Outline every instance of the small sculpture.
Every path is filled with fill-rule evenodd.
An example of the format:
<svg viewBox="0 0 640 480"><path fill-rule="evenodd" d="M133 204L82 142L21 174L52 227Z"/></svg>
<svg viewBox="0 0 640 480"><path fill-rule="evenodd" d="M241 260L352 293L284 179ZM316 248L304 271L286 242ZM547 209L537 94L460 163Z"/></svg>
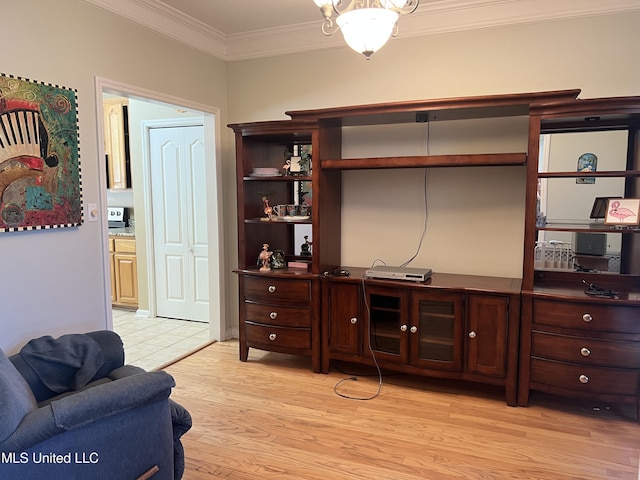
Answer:
<svg viewBox="0 0 640 480"><path fill-rule="evenodd" d="M271 271L270 264L270 259L273 253L268 250L270 244L264 243L261 251L258 258L259 264L261 264L260 271Z"/></svg>
<svg viewBox="0 0 640 480"><path fill-rule="evenodd" d="M264 208L263 210L268 219L272 219L273 214L273 210L269 203L268 197L264 196L263 195L262 200Z"/></svg>
<svg viewBox="0 0 640 480"><path fill-rule="evenodd" d="M308 239L308 235L304 235L305 242L301 247L301 256L311 256L311 247L312 243Z"/></svg>
<svg viewBox="0 0 640 480"><path fill-rule="evenodd" d="M271 257L271 269L284 269L287 265L285 257L285 252L282 250L275 250Z"/></svg>

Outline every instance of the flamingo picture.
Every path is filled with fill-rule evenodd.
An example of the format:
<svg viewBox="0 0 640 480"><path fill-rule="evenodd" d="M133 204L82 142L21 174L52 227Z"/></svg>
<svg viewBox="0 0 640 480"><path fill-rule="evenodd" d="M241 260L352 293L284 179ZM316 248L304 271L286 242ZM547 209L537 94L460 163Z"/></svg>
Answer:
<svg viewBox="0 0 640 480"><path fill-rule="evenodd" d="M617 219L619 223L636 223L632 218L638 216L637 207L635 212L629 208L621 206L621 201L617 200L614 200L610 202L608 214L609 219L613 217ZM636 207L638 202L635 202Z"/></svg>

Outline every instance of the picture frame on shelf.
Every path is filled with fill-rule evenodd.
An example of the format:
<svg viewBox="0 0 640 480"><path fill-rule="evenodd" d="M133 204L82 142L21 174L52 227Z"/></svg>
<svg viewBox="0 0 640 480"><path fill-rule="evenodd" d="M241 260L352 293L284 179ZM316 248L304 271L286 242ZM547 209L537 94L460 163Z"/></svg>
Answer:
<svg viewBox="0 0 640 480"><path fill-rule="evenodd" d="M608 201L614 199L619 199L623 197L595 197L594 201L590 215L590 218L596 220L601 219L605 219L608 208Z"/></svg>
<svg viewBox="0 0 640 480"><path fill-rule="evenodd" d="M607 204L607 209L604 223L607 225L613 225L617 226L622 225L629 226L640 225L639 213L640 209L640 198L619 198L621 199L609 198Z"/></svg>

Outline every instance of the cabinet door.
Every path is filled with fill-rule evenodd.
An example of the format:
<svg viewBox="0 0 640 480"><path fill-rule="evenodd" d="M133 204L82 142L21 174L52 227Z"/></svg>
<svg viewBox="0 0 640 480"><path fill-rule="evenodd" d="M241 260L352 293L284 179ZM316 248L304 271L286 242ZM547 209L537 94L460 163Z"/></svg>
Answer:
<svg viewBox="0 0 640 480"><path fill-rule="evenodd" d="M110 270L111 276L110 274L111 286L111 299L112 303L117 303L116 286L116 276L115 261L115 257L114 253L109 253L110 261Z"/></svg>
<svg viewBox="0 0 640 480"><path fill-rule="evenodd" d="M117 302L124 305L137 306L138 302L137 281L137 269L136 256L129 254L120 254L116 253L114 257L116 274L116 292Z"/></svg>
<svg viewBox="0 0 640 480"><path fill-rule="evenodd" d="M401 364L407 364L409 359L408 348L408 301L409 295L407 291L399 291L382 288L366 287L366 298L369 315L365 339L367 343L364 347L366 356L370 357L372 349L377 359L385 362Z"/></svg>
<svg viewBox="0 0 640 480"><path fill-rule="evenodd" d="M359 285L353 284L342 284L334 282L330 285L329 300L329 346L331 353L339 353L357 356L361 356L362 334L362 321L360 307L360 301L361 297Z"/></svg>
<svg viewBox="0 0 640 480"><path fill-rule="evenodd" d="M468 299L468 312L467 353L466 368L468 372L503 378L506 374L506 369L509 298L504 296L476 294L469 294Z"/></svg>
<svg viewBox="0 0 640 480"><path fill-rule="evenodd" d="M462 346L463 342L463 298L461 294L425 292L413 292L410 333L411 351L411 361L412 365L440 370L455 371L461 371L463 362Z"/></svg>
<svg viewBox="0 0 640 480"><path fill-rule="evenodd" d="M105 153L107 156L107 162L109 181L109 188L114 189L124 189L129 188L127 181L127 172L126 157L127 153L125 123L126 122L124 106L128 105L128 99L120 98L103 100L104 118Z"/></svg>

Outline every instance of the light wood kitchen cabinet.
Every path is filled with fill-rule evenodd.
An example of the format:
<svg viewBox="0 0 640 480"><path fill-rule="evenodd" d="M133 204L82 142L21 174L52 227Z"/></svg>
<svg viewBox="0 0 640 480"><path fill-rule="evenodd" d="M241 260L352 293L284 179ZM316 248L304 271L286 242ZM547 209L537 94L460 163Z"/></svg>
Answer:
<svg viewBox="0 0 640 480"><path fill-rule="evenodd" d="M128 99L124 98L113 98L103 100L105 153L107 158L108 188L113 189L124 189L131 188L128 170L128 117L127 113L128 105Z"/></svg>
<svg viewBox="0 0 640 480"><path fill-rule="evenodd" d="M137 265L135 242L135 238L109 238L110 252L111 282L112 299L112 303L117 306L138 307Z"/></svg>

